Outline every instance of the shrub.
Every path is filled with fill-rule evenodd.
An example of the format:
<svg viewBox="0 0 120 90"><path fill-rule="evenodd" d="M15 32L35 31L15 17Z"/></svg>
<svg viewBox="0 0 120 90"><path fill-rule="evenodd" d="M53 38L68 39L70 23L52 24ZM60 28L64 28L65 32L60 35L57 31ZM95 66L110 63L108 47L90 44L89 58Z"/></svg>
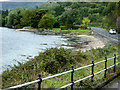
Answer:
<svg viewBox="0 0 120 90"><path fill-rule="evenodd" d="M102 26L102 23L99 23L94 22L90 23L87 25L92 26L97 27Z"/></svg>
<svg viewBox="0 0 120 90"><path fill-rule="evenodd" d="M88 25L90 22L89 18L87 17L83 19L82 22L83 24Z"/></svg>
<svg viewBox="0 0 120 90"><path fill-rule="evenodd" d="M99 48L95 50L96 49L93 49L84 53L83 51L82 53L79 51L74 51L62 48L55 48L47 49L43 52L40 53L39 56L35 56L34 59L30 59L30 60L23 64L18 62L18 65L14 65L14 67L11 67L11 70L7 70L2 73L2 88L6 88L8 87L17 85L23 83L35 80L37 77L38 79L37 74L40 73L41 73L42 77L48 76L52 74L58 73L68 70L70 70L70 66L73 65L74 65L74 69L75 68L86 65L91 63L91 60L98 60L102 58L102 60L105 55L110 55L114 53L114 52L118 52L118 48L116 46L118 45L116 45L109 47L105 47L101 49ZM89 80L84 82L83 81L83 85L85 82L85 88L87 87L91 87L91 83L89 83ZM33 85L30 85L30 87L35 88L36 87L34 83ZM59 82L62 82L63 80L62 81L60 80ZM87 75L86 72L85 75ZM29 86L27 86L28 87L29 89ZM86 83L87 81L88 83Z"/></svg>
<svg viewBox="0 0 120 90"><path fill-rule="evenodd" d="M72 29L79 29L81 27L78 25L74 25L73 24Z"/></svg>
<svg viewBox="0 0 120 90"><path fill-rule="evenodd" d="M80 28L85 29L87 29L87 26L80 26Z"/></svg>
<svg viewBox="0 0 120 90"><path fill-rule="evenodd" d="M17 29L21 28L23 27L19 24L17 25L15 25L14 28Z"/></svg>
<svg viewBox="0 0 120 90"><path fill-rule="evenodd" d="M27 27L23 27L23 29L33 29L33 27L29 26L25 26Z"/></svg>
<svg viewBox="0 0 120 90"><path fill-rule="evenodd" d="M45 58L43 59L41 65L42 69L46 72L53 73L51 74L56 73L59 72L57 71L63 70L68 68L69 64L72 64L74 62L73 58L70 58L74 55L71 54L71 50L68 50L63 48L57 49L59 48L50 48L52 49L47 49L44 53L40 53L40 54L37 58L38 61L41 56Z"/></svg>
<svg viewBox="0 0 120 90"><path fill-rule="evenodd" d="M83 32L78 32L75 34L79 35L83 34Z"/></svg>
<svg viewBox="0 0 120 90"><path fill-rule="evenodd" d="M66 30L69 29L65 26L60 26L61 30Z"/></svg>

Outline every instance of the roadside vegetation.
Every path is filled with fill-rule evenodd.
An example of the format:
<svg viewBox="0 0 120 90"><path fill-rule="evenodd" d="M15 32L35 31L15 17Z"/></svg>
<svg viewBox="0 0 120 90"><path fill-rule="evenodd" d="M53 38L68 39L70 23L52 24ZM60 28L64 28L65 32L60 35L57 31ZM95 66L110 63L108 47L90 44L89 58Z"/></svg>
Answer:
<svg viewBox="0 0 120 90"><path fill-rule="evenodd" d="M43 79L43 77L45 77L53 75L61 72L66 71L71 69L71 65L74 65L74 68L77 68L83 66L89 65L92 61L93 60L96 62L103 60L104 60L105 56L112 57L113 57L113 54L118 54L118 47L115 45L111 46L106 46L103 48L93 49L89 51L85 52L68 50L69 49L59 48L59 50L56 46L56 48L47 49L43 52L40 53L39 56L36 56L32 59L23 64L23 63L18 62L18 65L14 65L14 67L10 67L11 69L12 70L7 70L2 73L2 88L5 88L16 85L31 81L36 80L38 77L38 73L41 73ZM48 80L42 82L42 88L58 88L70 82L70 74L66 74L59 77ZM83 69L74 73L74 80L77 80L91 74L91 68L86 68L88 69ZM104 63L103 63L96 66L95 67L95 72L99 71L100 70L104 69ZM95 76L95 80L104 78L103 77L103 74L101 74L96 77ZM32 88L36 87L37 89L37 84L35 84L27 86L28 88ZM108 66L113 64L113 62L108 62ZM74 86L78 86L78 83L77 85ZM98 83L100 83L99 81Z"/></svg>
<svg viewBox="0 0 120 90"><path fill-rule="evenodd" d="M89 32L91 30L85 29L77 28L79 29L69 29L70 32L71 31L82 31ZM59 31L60 31L61 28L52 28L52 30ZM68 31L68 30L62 30L64 31Z"/></svg>

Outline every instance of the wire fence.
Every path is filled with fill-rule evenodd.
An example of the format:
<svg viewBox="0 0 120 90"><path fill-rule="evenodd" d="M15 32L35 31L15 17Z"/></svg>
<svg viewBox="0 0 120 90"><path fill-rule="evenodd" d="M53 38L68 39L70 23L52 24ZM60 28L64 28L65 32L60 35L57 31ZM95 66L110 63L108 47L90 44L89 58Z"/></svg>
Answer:
<svg viewBox="0 0 120 90"><path fill-rule="evenodd" d="M38 90L42 89L41 88L41 83L46 80L49 79L57 77L68 73L71 73L71 82L68 84L59 88L58 89L58 90L61 89L65 88L69 86L71 86L71 90L73 90L73 88L74 84L82 81L86 79L91 78L91 82L93 82L94 76L100 74L102 72L104 72L104 78L106 78L107 74L107 70L113 67L113 71L116 72L116 65L120 64L119 60L117 64L116 62L116 58L120 56L120 55L117 55L117 57L115 53L114 56L115 57L108 58L108 60L106 56L105 59L105 60L100 61L96 63L95 64L93 60L92 63L88 65L78 68L74 69L74 67L72 64L71 69L71 70L57 74L50 76L49 76L45 78L41 78L41 74L38 74L38 79L34 81L29 82L19 85L10 87L5 89L5 90L8 89L15 89L30 85L31 84L38 83ZM74 71L76 71L86 68L88 68L89 67L93 68L91 70L91 75L85 77L76 81L73 80L74 75ZM105 62L105 66L103 67L106 67L102 70L95 73L94 72L94 66L103 62L104 62ZM108 67L107 66L107 61L110 60L113 59L114 60L114 64Z"/></svg>

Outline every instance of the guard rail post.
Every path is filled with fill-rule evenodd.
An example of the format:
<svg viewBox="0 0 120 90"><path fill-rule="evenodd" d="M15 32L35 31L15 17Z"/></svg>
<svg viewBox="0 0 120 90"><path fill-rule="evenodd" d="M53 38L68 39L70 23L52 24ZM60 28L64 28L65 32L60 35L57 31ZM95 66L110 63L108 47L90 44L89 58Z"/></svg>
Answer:
<svg viewBox="0 0 120 90"><path fill-rule="evenodd" d="M114 70L113 70L115 73L116 69L116 54L114 54Z"/></svg>
<svg viewBox="0 0 120 90"><path fill-rule="evenodd" d="M81 80L80 82L80 86L82 86L83 82Z"/></svg>
<svg viewBox="0 0 120 90"><path fill-rule="evenodd" d="M93 82L94 74L94 60L92 60L92 71L91 76L92 74L91 81L92 82Z"/></svg>
<svg viewBox="0 0 120 90"><path fill-rule="evenodd" d="M38 79L40 80L38 83L38 90L41 90L41 84L42 80L40 72L38 75Z"/></svg>
<svg viewBox="0 0 120 90"><path fill-rule="evenodd" d="M72 72L71 73L71 81L72 85L71 86L71 90L73 90L73 87L74 83L73 79L74 67L75 66L71 65Z"/></svg>
<svg viewBox="0 0 120 90"><path fill-rule="evenodd" d="M104 78L106 78L107 66L107 57L105 55L105 69Z"/></svg>

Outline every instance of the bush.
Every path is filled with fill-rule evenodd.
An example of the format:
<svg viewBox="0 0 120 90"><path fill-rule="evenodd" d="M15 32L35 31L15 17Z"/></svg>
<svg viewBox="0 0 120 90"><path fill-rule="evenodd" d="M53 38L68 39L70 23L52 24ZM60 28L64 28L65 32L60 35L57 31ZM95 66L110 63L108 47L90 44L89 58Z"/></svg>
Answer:
<svg viewBox="0 0 120 90"><path fill-rule="evenodd" d="M80 28L85 29L87 29L87 26L80 26Z"/></svg>
<svg viewBox="0 0 120 90"><path fill-rule="evenodd" d="M60 26L59 22L54 22L56 23L52 26L55 28L59 28Z"/></svg>
<svg viewBox="0 0 120 90"><path fill-rule="evenodd" d="M74 25L73 24L72 29L79 29L81 27L78 25Z"/></svg>
<svg viewBox="0 0 120 90"><path fill-rule="evenodd" d="M44 59L41 64L41 66L45 72L52 73L52 74L57 73L60 71L67 69L68 69L68 66L74 62L73 58L70 58L73 56L71 52L71 50L67 50L63 48L57 49L59 48L50 48L52 49L48 49L43 53L42 53L37 57L38 59L36 60L39 60L39 57L43 56L44 53Z"/></svg>
<svg viewBox="0 0 120 90"><path fill-rule="evenodd" d="M17 29L21 28L23 27L19 24L17 25L15 25L14 28Z"/></svg>
<svg viewBox="0 0 120 90"><path fill-rule="evenodd" d="M25 26L27 27L23 27L23 29L33 29L33 27L29 26Z"/></svg>
<svg viewBox="0 0 120 90"><path fill-rule="evenodd" d="M65 26L60 26L61 30L66 30L69 29Z"/></svg>
<svg viewBox="0 0 120 90"><path fill-rule="evenodd" d="M82 32L77 32L76 35L82 35L84 33Z"/></svg>
<svg viewBox="0 0 120 90"><path fill-rule="evenodd" d="M107 47L107 46L101 49L100 48L96 49L93 49L84 53L84 52L68 50L69 49L59 48L60 49L56 48L46 49L45 51L40 53L39 56L36 56L32 59L23 64L18 62L18 66L14 65L14 67L11 67L11 70L7 70L2 73L2 88L6 88L8 87L17 85L23 83L35 80L37 77L38 79L37 74L40 73L41 73L42 77L44 77L48 76L52 74L59 73L68 70L70 70L70 66L72 65L76 66L73 68L76 68L82 66L87 65L91 63L91 60L96 60L96 61L102 58L102 59L107 55L113 55L113 53L118 52L118 46L116 45L112 45L114 46ZM91 87L91 82L90 84L89 81L82 82L86 84L85 85L85 87ZM34 83L33 85L29 85L33 88L33 87L35 88L36 87ZM65 79L59 79L59 82L61 82ZM80 73L87 75L87 73L84 73L84 71ZM85 83L86 82L88 82L89 83ZM27 87L29 88L28 85ZM76 72L75 74L77 74ZM51 82L53 82L52 80ZM51 87L53 87L52 85ZM56 88L55 86L54 88ZM88 69L87 70L88 72ZM66 79L66 76L65 77ZM45 86L45 83L44 84Z"/></svg>
<svg viewBox="0 0 120 90"><path fill-rule="evenodd" d="M59 27L63 30L67 30L72 28L73 29L79 29L81 27L78 25L73 25L69 26L61 26Z"/></svg>
<svg viewBox="0 0 120 90"><path fill-rule="evenodd" d="M102 26L102 23L90 23L87 25L97 27L99 26Z"/></svg>

